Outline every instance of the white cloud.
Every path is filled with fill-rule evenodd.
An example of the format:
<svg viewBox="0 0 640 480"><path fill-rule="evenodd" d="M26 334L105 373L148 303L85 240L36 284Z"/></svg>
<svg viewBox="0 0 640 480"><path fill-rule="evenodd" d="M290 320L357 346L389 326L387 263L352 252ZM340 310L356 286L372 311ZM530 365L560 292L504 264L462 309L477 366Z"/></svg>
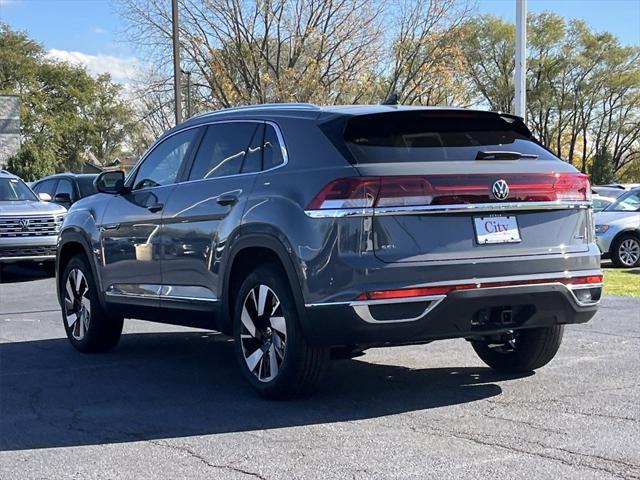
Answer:
<svg viewBox="0 0 640 480"><path fill-rule="evenodd" d="M120 57L102 54L92 55L77 51L71 51L54 49L50 49L47 54L47 57L54 60L63 61L73 64L85 66L90 74L96 75L103 73L109 73L114 81L124 83L135 78L137 73L141 68L140 61L135 57Z"/></svg>

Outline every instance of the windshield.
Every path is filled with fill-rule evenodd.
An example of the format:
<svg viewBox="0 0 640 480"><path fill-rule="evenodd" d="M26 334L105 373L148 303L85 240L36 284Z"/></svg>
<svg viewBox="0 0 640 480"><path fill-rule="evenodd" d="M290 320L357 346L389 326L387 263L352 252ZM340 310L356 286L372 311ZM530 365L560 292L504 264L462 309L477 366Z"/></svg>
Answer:
<svg viewBox="0 0 640 480"><path fill-rule="evenodd" d="M25 200L36 201L40 200L32 191L22 180L15 178L0 178L0 201L23 201Z"/></svg>
<svg viewBox="0 0 640 480"><path fill-rule="evenodd" d="M557 160L554 156L534 140L521 122L509 118L491 114L478 114L474 112L436 112L413 111L385 113L359 116L350 119L344 132L343 140L355 164L445 161L504 160L516 160L522 158L545 160Z"/></svg>
<svg viewBox="0 0 640 480"><path fill-rule="evenodd" d="M640 191L635 191L633 192L629 192L621 197L607 208L606 207L606 211L623 211L636 212L640 211Z"/></svg>

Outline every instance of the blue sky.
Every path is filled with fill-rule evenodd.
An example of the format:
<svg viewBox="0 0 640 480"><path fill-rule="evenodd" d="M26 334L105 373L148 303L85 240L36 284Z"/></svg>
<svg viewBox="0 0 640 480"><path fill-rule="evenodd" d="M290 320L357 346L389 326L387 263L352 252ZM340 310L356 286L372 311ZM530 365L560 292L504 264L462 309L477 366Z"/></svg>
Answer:
<svg viewBox="0 0 640 480"><path fill-rule="evenodd" d="M42 43L56 57L85 64L91 72L110 71L116 80L124 81L134 75L139 64L133 47L122 41L120 33L121 25L115 2L111 0L0 0L0 21L7 23L16 29L27 31L31 37ZM618 36L623 43L631 45L640 45L640 0L528 0L528 10L534 12L553 11L567 18L579 18L585 20L597 31L609 31ZM515 0L478 0L478 12L483 13L492 13L513 21L515 17Z"/></svg>

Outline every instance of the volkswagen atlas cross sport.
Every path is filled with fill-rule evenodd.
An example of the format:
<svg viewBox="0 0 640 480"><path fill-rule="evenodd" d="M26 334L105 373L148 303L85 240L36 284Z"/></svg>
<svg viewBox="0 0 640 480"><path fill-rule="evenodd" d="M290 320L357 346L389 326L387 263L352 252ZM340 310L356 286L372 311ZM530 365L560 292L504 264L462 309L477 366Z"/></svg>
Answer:
<svg viewBox="0 0 640 480"><path fill-rule="evenodd" d="M5 263L22 262L43 262L48 270L52 273L55 259L58 235L66 209L60 206L44 200L51 200L49 195L38 196L18 177L4 170L0 170L0 270Z"/></svg>
<svg viewBox="0 0 640 480"><path fill-rule="evenodd" d="M95 182L100 193L74 203L65 219L58 248L58 286L64 326L72 346L83 352L103 351L117 344L125 317L214 329L233 336L241 371L251 385L265 397L285 397L309 391L318 382L330 358L355 356L372 347L426 343L439 339L466 338L483 361L500 372L530 372L550 362L560 346L564 325L588 321L594 314L603 288L599 253L594 236L588 179L537 142L520 118L505 114L457 109L380 106L321 107L304 104L280 104L229 109L195 117L161 135L126 178L122 172L103 172Z"/></svg>

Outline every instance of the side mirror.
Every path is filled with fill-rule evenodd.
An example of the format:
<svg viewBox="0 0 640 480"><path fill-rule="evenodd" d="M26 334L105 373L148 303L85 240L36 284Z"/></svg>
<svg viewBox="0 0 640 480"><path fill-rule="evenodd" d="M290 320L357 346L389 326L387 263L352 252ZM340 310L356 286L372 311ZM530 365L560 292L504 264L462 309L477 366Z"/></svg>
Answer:
<svg viewBox="0 0 640 480"><path fill-rule="evenodd" d="M38 192L38 197L41 201L48 202L52 201L52 198L50 194L43 192L39 193Z"/></svg>
<svg viewBox="0 0 640 480"><path fill-rule="evenodd" d="M123 171L104 171L98 175L94 182L97 191L102 193L113 194L125 193L125 175Z"/></svg>
<svg viewBox="0 0 640 480"><path fill-rule="evenodd" d="M53 201L56 203L66 205L70 205L72 202L71 197L69 193L59 193L54 196L54 197Z"/></svg>

